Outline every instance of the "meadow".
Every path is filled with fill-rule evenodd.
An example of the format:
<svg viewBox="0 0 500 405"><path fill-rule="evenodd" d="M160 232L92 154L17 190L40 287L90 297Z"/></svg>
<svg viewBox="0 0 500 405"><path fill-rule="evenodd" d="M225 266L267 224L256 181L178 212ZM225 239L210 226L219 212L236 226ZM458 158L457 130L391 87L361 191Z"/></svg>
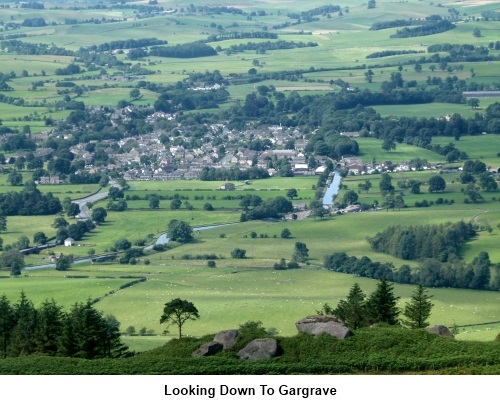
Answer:
<svg viewBox="0 0 500 405"><path fill-rule="evenodd" d="M121 323L121 331L133 325L137 331L144 327L157 336L130 336L125 340L134 350L145 350L155 345L159 345L170 339L169 334L161 338L165 326L158 324L164 303L180 296L194 303L200 312L200 319L186 324L185 334L198 337L225 329L235 328L247 321L261 321L266 328L275 328L279 336L292 336L296 334L295 322L308 315L316 314L326 302L333 306L347 294L354 281L369 295L375 288L376 280L358 278L309 266L297 270L277 271L271 269L247 267L243 264L236 267L210 269L203 265L186 263L182 265L138 265L134 266L82 265L62 274L52 270L43 270L28 272L22 278L1 280L2 290L11 301L16 301L21 290L37 305L47 298L47 292L66 309L76 302L103 297L96 305L97 309L116 316ZM500 323L467 327L461 325L479 324L498 321L498 307L500 296L498 292L445 289L430 289L434 306L430 320L431 324L444 324L458 329L457 339L492 340L492 334L500 332ZM395 285L395 294L400 297L399 306L403 307L412 293L414 286L406 285ZM147 277L147 281L119 291L119 286L130 280L117 278L121 276L136 276ZM70 276L88 277L74 280Z"/></svg>

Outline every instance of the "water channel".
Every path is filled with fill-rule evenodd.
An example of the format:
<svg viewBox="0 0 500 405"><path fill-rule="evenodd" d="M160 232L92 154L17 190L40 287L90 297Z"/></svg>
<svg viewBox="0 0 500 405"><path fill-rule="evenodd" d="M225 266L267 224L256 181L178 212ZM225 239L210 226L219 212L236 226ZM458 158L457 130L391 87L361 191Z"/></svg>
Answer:
<svg viewBox="0 0 500 405"><path fill-rule="evenodd" d="M336 171L335 170L333 178L331 182L326 191L322 201L324 206L332 206L333 204L333 200L334 196L338 195L341 179L340 172Z"/></svg>

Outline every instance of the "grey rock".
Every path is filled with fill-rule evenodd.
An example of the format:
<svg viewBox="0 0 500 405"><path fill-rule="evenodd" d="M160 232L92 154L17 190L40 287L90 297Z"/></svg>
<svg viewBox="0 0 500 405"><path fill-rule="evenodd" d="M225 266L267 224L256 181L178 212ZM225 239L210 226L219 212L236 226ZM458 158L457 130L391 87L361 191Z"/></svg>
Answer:
<svg viewBox="0 0 500 405"><path fill-rule="evenodd" d="M426 328L427 331L434 334L441 336L448 337L454 339L454 335L446 326L442 325L434 325L436 326Z"/></svg>
<svg viewBox="0 0 500 405"><path fill-rule="evenodd" d="M232 348L236 343L241 334L238 330L225 330L225 331L218 332L214 338L214 341L219 343L223 345L224 350Z"/></svg>
<svg viewBox="0 0 500 405"><path fill-rule="evenodd" d="M192 354L193 357L197 357L210 356L215 354L223 350L223 345L220 343L212 341L213 342L209 342L202 345L195 351Z"/></svg>
<svg viewBox="0 0 500 405"><path fill-rule="evenodd" d="M326 333L339 339L344 339L352 335L351 331L341 322L336 317L325 315L312 315L314 316L309 316L300 320L295 324L298 331L317 336L323 333Z"/></svg>
<svg viewBox="0 0 500 405"><path fill-rule="evenodd" d="M263 338L259 339L256 339L252 341L246 346L237 353L239 358L245 360L250 360L263 359L270 358L276 356L278 348L277 341L271 338Z"/></svg>

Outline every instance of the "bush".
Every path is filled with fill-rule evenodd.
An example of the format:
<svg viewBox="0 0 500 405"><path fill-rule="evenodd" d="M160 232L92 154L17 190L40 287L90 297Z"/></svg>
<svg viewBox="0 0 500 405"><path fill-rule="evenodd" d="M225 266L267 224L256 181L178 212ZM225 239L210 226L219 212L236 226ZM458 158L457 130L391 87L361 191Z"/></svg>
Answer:
<svg viewBox="0 0 500 405"><path fill-rule="evenodd" d="M246 250L238 248L235 248L231 253L231 257L237 259L242 259L246 258Z"/></svg>
<svg viewBox="0 0 500 405"><path fill-rule="evenodd" d="M214 260L211 260L207 261L207 266L210 268L215 268L216 266L216 262Z"/></svg>

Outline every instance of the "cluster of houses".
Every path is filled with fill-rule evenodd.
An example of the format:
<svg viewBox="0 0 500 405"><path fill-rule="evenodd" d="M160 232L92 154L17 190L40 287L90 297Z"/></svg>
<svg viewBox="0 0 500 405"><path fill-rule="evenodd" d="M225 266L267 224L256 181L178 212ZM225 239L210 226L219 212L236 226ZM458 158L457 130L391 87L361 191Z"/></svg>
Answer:
<svg viewBox="0 0 500 405"><path fill-rule="evenodd" d="M364 163L361 157L355 156L343 156L339 163L339 169L347 169L350 175L360 175L391 172L405 172L421 170L439 170L442 166L439 164L432 164L424 165L418 168L409 162L394 163L391 161L384 161L379 163L371 162Z"/></svg>
<svg viewBox="0 0 500 405"><path fill-rule="evenodd" d="M91 172L116 170L122 172L125 180L177 180L197 179L204 168L239 168L243 170L256 166L268 170L271 176L277 173L270 162L286 158L295 175L314 175L323 170L324 156L314 156L315 165L311 167L304 151L307 142L305 135L294 129L290 129L279 126L271 126L244 131L228 130L224 124L215 124L210 126L204 137L206 142L198 148L189 148L190 138L183 135L182 126L178 129L180 136L171 136L166 146L161 140L166 134L160 130L139 137L127 138L117 141L119 148L109 147L103 150L109 158L108 164L103 167L92 167L94 152L89 151L86 144L77 144L70 149L77 159L85 161L85 170ZM259 140L266 141L272 149L260 151L250 149L244 145L249 142ZM152 122L160 118L171 120L175 118L173 114L155 113L146 119ZM219 139L224 139L222 148Z"/></svg>

